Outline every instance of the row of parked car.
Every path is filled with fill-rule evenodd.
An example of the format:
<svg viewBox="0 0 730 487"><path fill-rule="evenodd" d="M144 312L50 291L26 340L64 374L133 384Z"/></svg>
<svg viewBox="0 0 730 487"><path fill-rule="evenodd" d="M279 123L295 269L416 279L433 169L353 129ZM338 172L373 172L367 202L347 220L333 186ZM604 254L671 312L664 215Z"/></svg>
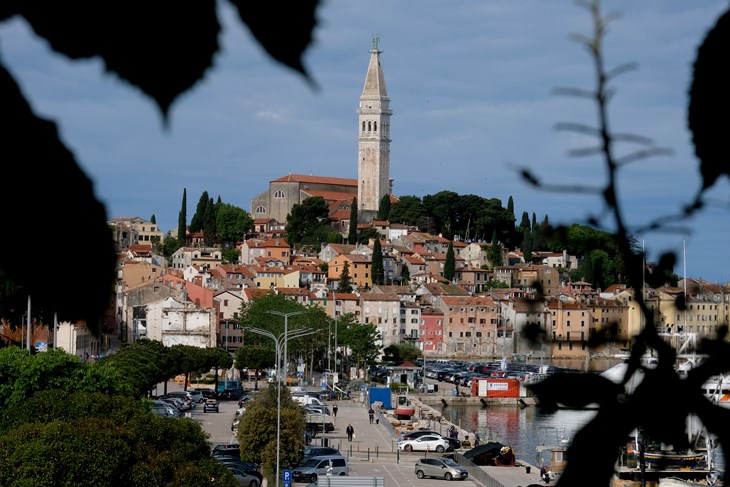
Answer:
<svg viewBox="0 0 730 487"><path fill-rule="evenodd" d="M263 476L259 470L259 466L241 459L239 444L233 443L229 444L219 444L214 446L210 455L233 473L240 487L258 487L262 484Z"/></svg>
<svg viewBox="0 0 730 487"><path fill-rule="evenodd" d="M429 363L425 368L425 376L434 380L451 383L458 386L471 387L472 381L476 378L514 378L524 381L530 381L538 376L553 373L557 369L553 366L543 366L532 364L497 361L484 363L449 361Z"/></svg>

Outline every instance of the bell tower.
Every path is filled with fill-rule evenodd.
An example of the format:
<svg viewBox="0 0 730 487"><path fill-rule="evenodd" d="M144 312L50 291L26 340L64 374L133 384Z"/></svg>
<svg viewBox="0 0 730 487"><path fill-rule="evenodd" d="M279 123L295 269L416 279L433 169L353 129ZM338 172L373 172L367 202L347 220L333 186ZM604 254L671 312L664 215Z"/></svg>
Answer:
<svg viewBox="0 0 730 487"><path fill-rule="evenodd" d="M390 109L384 77L379 57L382 52L378 49L379 37L375 35L372 41L372 47L370 51L370 60L358 109L358 214L359 220L370 222L376 217L382 197L390 193L389 161L390 157L390 121L392 113Z"/></svg>

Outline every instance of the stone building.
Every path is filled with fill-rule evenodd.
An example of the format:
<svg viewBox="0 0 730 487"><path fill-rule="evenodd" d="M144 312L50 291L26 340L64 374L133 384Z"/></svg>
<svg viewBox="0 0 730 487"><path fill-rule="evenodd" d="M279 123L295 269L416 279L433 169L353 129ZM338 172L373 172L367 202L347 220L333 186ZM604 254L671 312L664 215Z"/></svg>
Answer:
<svg viewBox="0 0 730 487"><path fill-rule="evenodd" d="M250 208L251 214L256 221L265 221L270 218L283 223L295 204L301 204L306 197L321 196L329 205L332 213L348 208L353 198L357 197L358 205L358 217L360 222L371 222L376 216L382 197L392 193L389 169L390 165L390 120L392 113L389 104L383 71L380 62L380 52L376 36L370 51L370 60L358 108L358 175L357 179L295 174L290 174L270 181L268 189L252 199ZM345 228L337 229L346 233Z"/></svg>

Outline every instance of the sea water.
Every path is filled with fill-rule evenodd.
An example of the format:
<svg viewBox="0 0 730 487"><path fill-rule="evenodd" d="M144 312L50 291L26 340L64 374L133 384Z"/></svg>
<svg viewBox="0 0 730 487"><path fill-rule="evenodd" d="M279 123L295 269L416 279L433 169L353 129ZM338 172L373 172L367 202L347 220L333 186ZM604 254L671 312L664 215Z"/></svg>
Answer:
<svg viewBox="0 0 730 487"><path fill-rule="evenodd" d="M456 425L469 432L469 440L473 442L473 432L478 431L482 443L489 441L496 441L512 448L517 459L532 464L537 464L537 447L542 446L560 446L567 447L578 431L596 416L597 409L581 410L560 409L550 412L545 412L536 407L523 408L510 406L484 407L480 405L449 405L441 409L443 419ZM716 466L724 471L722 452L718 447L715 456ZM446 434L446 425L433 423L430 427L437 431L443 429L442 433Z"/></svg>

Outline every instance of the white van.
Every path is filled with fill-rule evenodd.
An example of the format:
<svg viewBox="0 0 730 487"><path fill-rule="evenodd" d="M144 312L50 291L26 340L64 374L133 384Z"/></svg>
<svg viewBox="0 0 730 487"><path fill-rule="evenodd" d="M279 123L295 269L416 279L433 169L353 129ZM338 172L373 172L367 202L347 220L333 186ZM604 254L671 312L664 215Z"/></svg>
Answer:
<svg viewBox="0 0 730 487"><path fill-rule="evenodd" d="M291 398L303 406L310 405L325 406L325 404L317 398L315 397L303 394L293 394Z"/></svg>

